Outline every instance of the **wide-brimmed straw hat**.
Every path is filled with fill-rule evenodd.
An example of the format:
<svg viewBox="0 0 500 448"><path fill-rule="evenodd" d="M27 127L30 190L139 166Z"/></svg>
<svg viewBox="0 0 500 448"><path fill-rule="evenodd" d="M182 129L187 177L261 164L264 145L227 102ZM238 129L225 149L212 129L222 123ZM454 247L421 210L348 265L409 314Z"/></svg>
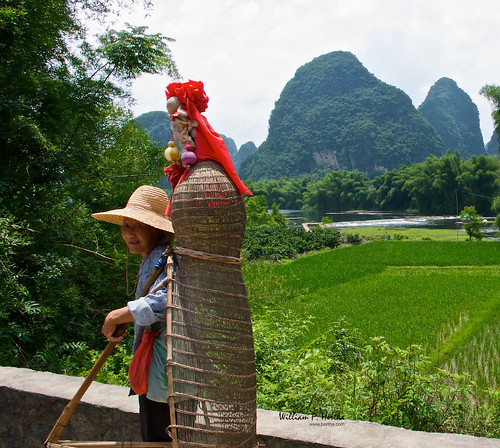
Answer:
<svg viewBox="0 0 500 448"><path fill-rule="evenodd" d="M150 186L141 186L133 192L128 201L125 208L96 213L90 215L95 219L112 223L114 224L123 225L124 218L130 218L166 232L174 233L171 221L164 215L168 204L168 196L162 189Z"/></svg>

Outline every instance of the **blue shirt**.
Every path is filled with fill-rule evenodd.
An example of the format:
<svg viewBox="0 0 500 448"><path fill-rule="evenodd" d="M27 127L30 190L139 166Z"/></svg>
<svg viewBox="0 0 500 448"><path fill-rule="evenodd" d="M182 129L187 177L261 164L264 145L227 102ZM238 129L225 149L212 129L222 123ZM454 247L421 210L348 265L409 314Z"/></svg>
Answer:
<svg viewBox="0 0 500 448"><path fill-rule="evenodd" d="M154 293L139 298L140 293L146 284L151 275L155 270L155 265L167 246L161 245L154 248L143 261L139 269L136 296L136 300L128 302L127 306L135 321L134 328L134 337L133 354L141 341L144 330L150 328L152 324L159 323L156 330L161 334L155 340L148 377L147 398L155 401L164 402L168 402L168 384L164 366L166 359L167 350L165 338L166 334L166 307L167 299L165 287ZM163 271L150 289L150 291L155 289L166 277L166 272Z"/></svg>

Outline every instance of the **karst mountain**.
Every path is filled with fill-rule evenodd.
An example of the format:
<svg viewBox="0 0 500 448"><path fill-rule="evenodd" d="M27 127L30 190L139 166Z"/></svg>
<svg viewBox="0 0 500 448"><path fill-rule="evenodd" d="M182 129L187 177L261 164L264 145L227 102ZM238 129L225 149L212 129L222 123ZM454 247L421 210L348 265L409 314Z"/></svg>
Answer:
<svg viewBox="0 0 500 448"><path fill-rule="evenodd" d="M238 149L233 139L222 134L239 175L243 179L298 177L327 169L342 170L360 170L372 177L398 167L402 164L407 166L424 161L428 155L442 156L448 149L459 152L464 159L473 155L498 153L498 143L494 136L485 149L479 123L478 108L453 79L442 77L431 87L425 100L417 109L407 94L400 89L384 82L368 71L352 52L335 51L316 58L299 68L283 89L269 118L269 130L266 140L257 148L253 142L247 142ZM167 112L151 112L139 116L136 120L152 137L166 145L170 137L170 125Z"/></svg>

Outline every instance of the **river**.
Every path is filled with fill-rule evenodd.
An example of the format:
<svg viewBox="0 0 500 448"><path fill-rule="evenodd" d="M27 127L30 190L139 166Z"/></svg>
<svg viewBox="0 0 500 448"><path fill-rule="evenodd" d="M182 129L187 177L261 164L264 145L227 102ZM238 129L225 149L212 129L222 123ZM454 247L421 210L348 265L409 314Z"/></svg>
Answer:
<svg viewBox="0 0 500 448"><path fill-rule="evenodd" d="M322 218L326 217L333 221L335 228L342 228L370 226L385 227L413 227L443 229L463 229L460 220L457 216L430 216L406 213L371 211L360 210L341 212L334 212L323 214L316 214L299 210L279 210L288 219L290 224L295 227L301 226L306 223L315 223L320 222ZM486 238L494 237L496 230L491 228L491 223L496 218L492 217L484 217L488 222L485 227Z"/></svg>

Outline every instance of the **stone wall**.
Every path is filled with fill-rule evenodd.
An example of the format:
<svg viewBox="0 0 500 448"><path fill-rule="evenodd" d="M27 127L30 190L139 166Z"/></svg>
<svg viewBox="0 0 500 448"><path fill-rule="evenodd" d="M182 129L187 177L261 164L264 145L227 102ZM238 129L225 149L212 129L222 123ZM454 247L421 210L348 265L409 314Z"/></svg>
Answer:
<svg viewBox="0 0 500 448"><path fill-rule="evenodd" d="M40 448L63 410L78 389L83 379L44 372L37 372L26 369L20 369L1 367L0 372L0 448ZM138 409L136 397L128 397L127 388L93 383L87 393L82 399L61 438L69 440L127 440L136 441L140 440L140 435L137 415Z"/></svg>
<svg viewBox="0 0 500 448"><path fill-rule="evenodd" d="M432 434L412 431L366 422L325 420L318 417L258 410L257 427L260 442L264 442L267 448L312 448L331 447L354 448L389 448L393 447L416 448L434 447L445 448L500 448L500 439L488 439L452 434ZM63 410L79 388L84 379L49 373L9 367L0 367L0 448L40 448ZM62 435L60 440L77 440L140 441L137 398L128 394L128 388L100 384L94 382L86 393Z"/></svg>

